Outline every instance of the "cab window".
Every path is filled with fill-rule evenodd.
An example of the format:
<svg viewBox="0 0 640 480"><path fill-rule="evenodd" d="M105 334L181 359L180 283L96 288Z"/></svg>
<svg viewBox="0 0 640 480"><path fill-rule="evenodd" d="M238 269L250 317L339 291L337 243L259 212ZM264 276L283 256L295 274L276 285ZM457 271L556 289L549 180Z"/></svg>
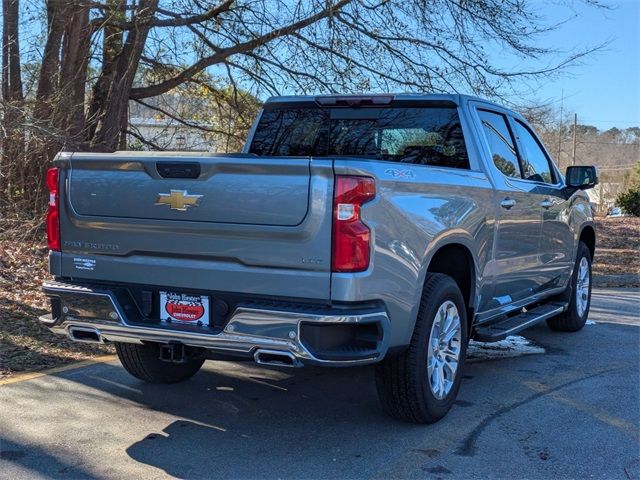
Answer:
<svg viewBox="0 0 640 480"><path fill-rule="evenodd" d="M477 110L479 115L495 166L507 177L521 178L521 169L519 164L514 142L507 124L506 117L501 114L484 110Z"/></svg>
<svg viewBox="0 0 640 480"><path fill-rule="evenodd" d="M515 119L514 126L517 139L518 137L523 170L523 179L553 184L555 180L548 158L537 140L528 128L521 122Z"/></svg>
<svg viewBox="0 0 640 480"><path fill-rule="evenodd" d="M262 156L362 157L385 161L461 169L469 169L470 166L462 129L457 109L452 107L439 107L335 108L305 107L295 108L274 106L267 109L263 112L250 147L250 152Z"/></svg>

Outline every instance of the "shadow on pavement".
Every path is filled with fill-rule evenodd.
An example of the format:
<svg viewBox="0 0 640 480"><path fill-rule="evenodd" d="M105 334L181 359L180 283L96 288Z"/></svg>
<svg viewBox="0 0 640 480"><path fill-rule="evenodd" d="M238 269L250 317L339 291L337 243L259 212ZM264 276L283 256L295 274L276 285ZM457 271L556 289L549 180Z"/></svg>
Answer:
<svg viewBox="0 0 640 480"><path fill-rule="evenodd" d="M140 430L140 439L126 448L126 453L134 460L160 469L174 477L203 478L222 472L238 477L255 477L263 467L267 472L290 471L292 464L300 463L300 469L312 454L317 462L329 464L346 453L354 461L363 461L373 437L392 442L402 442L402 437L409 431L416 431L422 427L396 422L384 416L377 401L372 371L368 368L334 369L328 371L316 368L290 371L264 369L247 363L231 363L213 362L189 381L169 386L145 384L129 377L119 366L103 365L98 372L80 379L84 385L112 393L107 398L98 393L101 402L134 402L139 406L177 418L160 431L150 429ZM261 458L262 465L248 462L246 458Z"/></svg>
<svg viewBox="0 0 640 480"><path fill-rule="evenodd" d="M22 467L29 472L29 477L36 473L46 476L51 476L78 479L93 478L91 474L84 470L80 464L73 465L64 462L50 452L32 445L24 445L12 440L0 436L0 478L2 475L2 466L4 462L11 462Z"/></svg>

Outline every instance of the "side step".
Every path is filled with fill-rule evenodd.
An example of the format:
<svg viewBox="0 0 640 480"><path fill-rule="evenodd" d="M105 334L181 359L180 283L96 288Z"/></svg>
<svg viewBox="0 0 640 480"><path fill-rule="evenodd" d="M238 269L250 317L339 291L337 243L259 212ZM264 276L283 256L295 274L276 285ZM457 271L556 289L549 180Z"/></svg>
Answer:
<svg viewBox="0 0 640 480"><path fill-rule="evenodd" d="M485 342L493 342L502 340L508 336L517 333L538 323L561 313L566 309L567 305L563 303L548 303L536 307L527 311L486 326L480 326L474 329L474 340Z"/></svg>

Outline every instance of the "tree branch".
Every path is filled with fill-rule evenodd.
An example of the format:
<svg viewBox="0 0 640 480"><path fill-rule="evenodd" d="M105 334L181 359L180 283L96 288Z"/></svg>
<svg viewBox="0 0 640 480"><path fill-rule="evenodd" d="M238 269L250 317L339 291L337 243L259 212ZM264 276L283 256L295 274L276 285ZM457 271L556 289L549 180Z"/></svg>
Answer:
<svg viewBox="0 0 640 480"><path fill-rule="evenodd" d="M161 27L179 27L197 24L210 20L218 16L222 13L230 9L235 0L224 0L223 2L201 14L185 17L179 14L162 8L158 8L157 12L173 18L169 19L155 19L149 23L152 28ZM125 30L130 30L136 28L136 21L120 21L116 20L111 17L101 17L92 20L91 24L95 27L101 27L107 25Z"/></svg>
<svg viewBox="0 0 640 480"><path fill-rule="evenodd" d="M289 35L301 29L317 22L332 15L354 0L340 0L334 5L330 5L321 11L308 17L281 28L277 28L266 34L257 37L251 40L226 48L218 50L217 52L210 56L202 58L179 74L160 83L146 87L135 88L131 90L131 99L145 98L159 95L168 91L183 83L196 74L209 66L220 63L232 55L245 52L250 51L277 38Z"/></svg>

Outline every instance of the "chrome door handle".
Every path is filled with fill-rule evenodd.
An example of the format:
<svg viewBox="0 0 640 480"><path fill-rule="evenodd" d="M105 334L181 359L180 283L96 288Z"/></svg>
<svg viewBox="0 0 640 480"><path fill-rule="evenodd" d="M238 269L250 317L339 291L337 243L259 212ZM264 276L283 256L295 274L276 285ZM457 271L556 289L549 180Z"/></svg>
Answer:
<svg viewBox="0 0 640 480"><path fill-rule="evenodd" d="M546 209L547 209L551 208L554 204L554 202L552 200L546 199L540 203L540 206Z"/></svg>
<svg viewBox="0 0 640 480"><path fill-rule="evenodd" d="M516 201L507 197L508 198L503 199L500 204L501 206L502 207L508 210L515 206L516 205Z"/></svg>

